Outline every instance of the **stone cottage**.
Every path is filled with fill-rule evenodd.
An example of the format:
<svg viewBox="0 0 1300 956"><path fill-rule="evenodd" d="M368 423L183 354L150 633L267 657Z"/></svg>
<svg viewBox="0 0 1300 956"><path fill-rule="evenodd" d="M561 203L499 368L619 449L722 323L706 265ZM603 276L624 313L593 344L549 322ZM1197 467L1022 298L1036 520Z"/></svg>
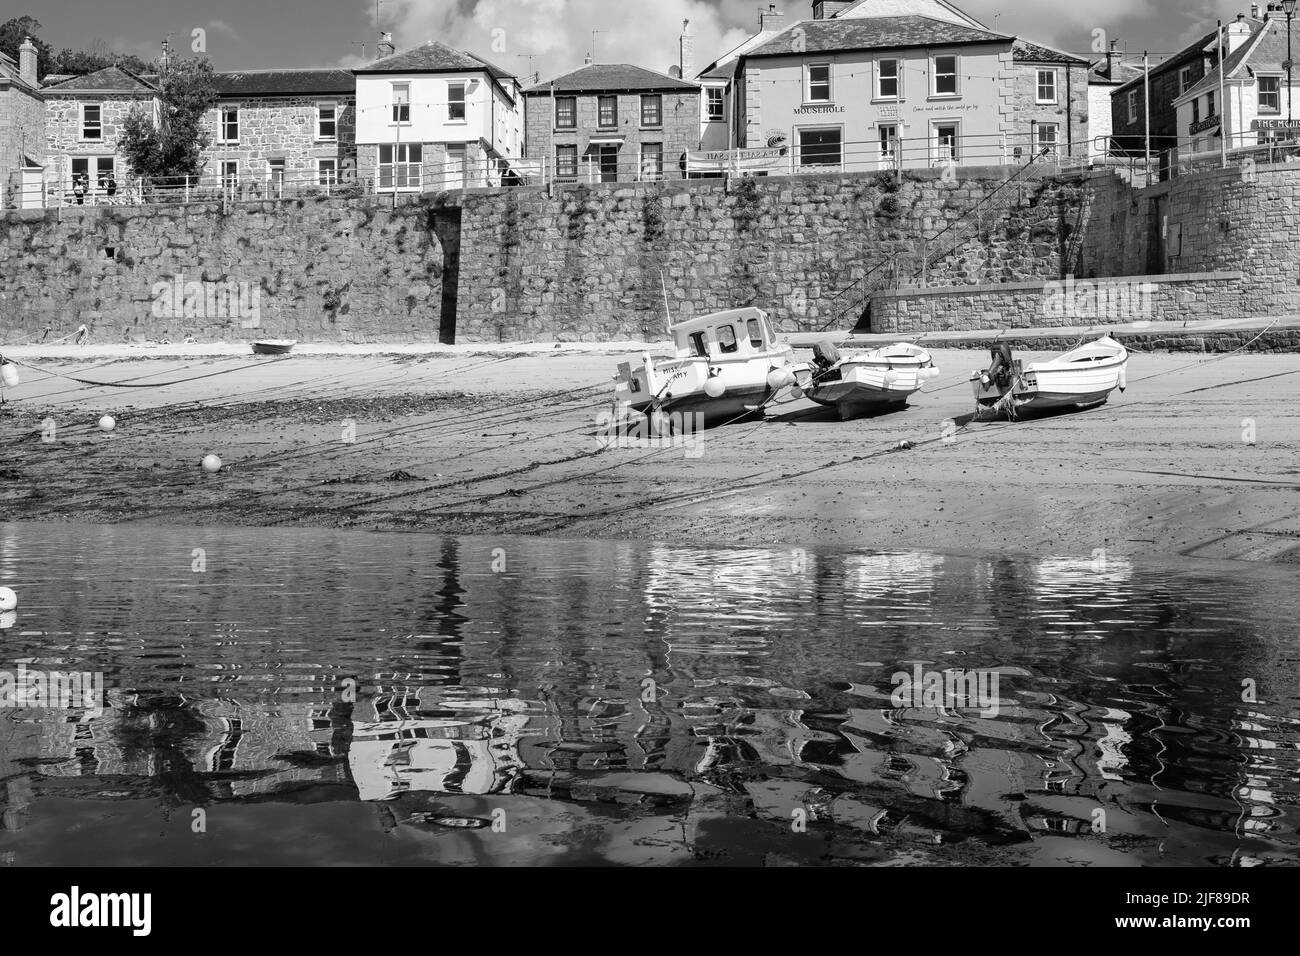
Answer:
<svg viewBox="0 0 1300 956"><path fill-rule="evenodd" d="M110 199L129 172L125 157L117 148L126 118L134 108L147 110L154 124L159 124L161 112L161 93L155 82L114 65L86 75L57 79L42 89L45 105L47 183L64 193L65 201L74 202L74 184L83 177L90 187L84 201L92 202Z"/></svg>
<svg viewBox="0 0 1300 956"><path fill-rule="evenodd" d="M210 142L203 155L205 179L219 179L224 186L242 191L282 191L286 185L295 192L305 186L330 187L356 176L356 110L355 81L351 71L338 69L303 69L226 72L214 75L220 101L208 114Z"/></svg>
<svg viewBox="0 0 1300 956"><path fill-rule="evenodd" d="M28 37L19 49L20 57L17 64L7 55L0 53L0 208L40 204L40 182L46 147L45 136L44 103L38 90L37 69L37 49Z"/></svg>
<svg viewBox="0 0 1300 956"><path fill-rule="evenodd" d="M559 181L626 182L684 177L686 154L701 147L701 85L630 64L587 64L584 68L525 90L528 159L546 161Z"/></svg>

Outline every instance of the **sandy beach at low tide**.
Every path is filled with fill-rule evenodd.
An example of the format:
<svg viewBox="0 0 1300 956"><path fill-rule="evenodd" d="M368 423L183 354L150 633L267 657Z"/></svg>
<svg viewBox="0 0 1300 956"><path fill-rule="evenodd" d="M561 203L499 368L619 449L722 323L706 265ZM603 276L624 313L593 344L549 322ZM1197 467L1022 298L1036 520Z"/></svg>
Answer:
<svg viewBox="0 0 1300 956"><path fill-rule="evenodd" d="M65 345L56 350L16 349L6 353L41 369L21 367L22 385L5 389L0 418L0 520L143 521L190 525L312 526L441 533L645 539L731 547L821 547L1090 557L1104 548L1108 555L1282 561L1300 558L1300 368L1294 355L1133 354L1127 392L1099 410L1018 423L967 423L974 406L967 378L988 356L983 351L936 351L943 374L899 413L847 423L803 400L773 407L765 420L709 431L697 447L606 448L598 436L598 418L609 409L615 366L636 356L622 347L528 350L359 348L344 354L296 354L286 359L256 359L241 350L83 353ZM213 476L199 467L206 454L220 455L225 467ZM162 387L114 388L82 384L50 373L98 382ZM111 433L96 427L104 414L117 419Z"/></svg>

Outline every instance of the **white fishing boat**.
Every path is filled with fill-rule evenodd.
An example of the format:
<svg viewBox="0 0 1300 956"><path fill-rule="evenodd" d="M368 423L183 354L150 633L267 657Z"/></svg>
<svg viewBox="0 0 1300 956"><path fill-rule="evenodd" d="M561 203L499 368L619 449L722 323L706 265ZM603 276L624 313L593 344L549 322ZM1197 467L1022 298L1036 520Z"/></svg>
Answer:
<svg viewBox="0 0 1300 956"><path fill-rule="evenodd" d="M1081 409L1104 405L1116 389L1123 391L1127 389L1127 366L1129 354L1124 346L1107 335L1078 347L1051 361L1024 366L1021 361L1013 359L1010 347L1005 345L993 350L993 363L987 370L974 372L971 381L981 413L1010 415L1075 408Z"/></svg>
<svg viewBox="0 0 1300 956"><path fill-rule="evenodd" d="M800 387L808 398L820 405L836 408L844 421L863 415L900 408L929 381L940 374L927 351L912 344L898 344L841 357L838 351L828 343L818 343L814 348L814 361L796 372Z"/></svg>
<svg viewBox="0 0 1300 956"><path fill-rule="evenodd" d="M758 413L777 392L795 382L793 349L778 342L767 313L757 308L745 308L696 318L670 327L676 354L671 358L657 360L646 353L639 367L624 362L616 375L615 400L621 415L629 411L648 416L658 431L685 420L708 428Z"/></svg>

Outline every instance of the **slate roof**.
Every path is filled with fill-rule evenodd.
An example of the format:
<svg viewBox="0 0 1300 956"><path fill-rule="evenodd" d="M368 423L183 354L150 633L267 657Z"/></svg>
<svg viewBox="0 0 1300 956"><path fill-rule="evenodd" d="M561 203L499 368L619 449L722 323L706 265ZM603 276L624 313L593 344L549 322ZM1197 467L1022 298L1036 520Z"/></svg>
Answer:
<svg viewBox="0 0 1300 956"><path fill-rule="evenodd" d="M856 19L864 16L855 12L873 2L873 0L856 0L851 5L832 14L832 18ZM935 0L935 5L945 8L947 12L963 19L980 28L985 28L984 24L946 0ZM929 16L917 10L916 15Z"/></svg>
<svg viewBox="0 0 1300 956"><path fill-rule="evenodd" d="M154 95L160 91L152 84L118 66L110 66L86 75L72 77L44 87L42 91L47 95L70 93L142 93Z"/></svg>
<svg viewBox="0 0 1300 956"><path fill-rule="evenodd" d="M496 80L513 79L515 75L474 54L458 50L437 41L429 41L424 45L379 59L364 67L356 68L353 72L359 74L390 72L394 73L487 71Z"/></svg>
<svg viewBox="0 0 1300 956"><path fill-rule="evenodd" d="M1015 61L1038 63L1079 64L1088 65L1087 60L1044 45L1017 38L1013 45L1013 56Z"/></svg>
<svg viewBox="0 0 1300 956"><path fill-rule="evenodd" d="M215 73L215 81L220 97L264 97L319 94L350 95L355 93L355 77L349 69L302 69L298 70L268 70Z"/></svg>
<svg viewBox="0 0 1300 956"><path fill-rule="evenodd" d="M748 53L746 57L776 56L820 53L851 50L893 49L981 43L1011 43L1013 37L922 16L901 16L884 18L841 19L804 21L793 25L775 37Z"/></svg>
<svg viewBox="0 0 1300 956"><path fill-rule="evenodd" d="M553 86L557 92L573 93L596 92L675 91L697 91L701 88L696 84L637 66L626 64L594 64L544 83L538 84L526 90L525 93L549 93Z"/></svg>

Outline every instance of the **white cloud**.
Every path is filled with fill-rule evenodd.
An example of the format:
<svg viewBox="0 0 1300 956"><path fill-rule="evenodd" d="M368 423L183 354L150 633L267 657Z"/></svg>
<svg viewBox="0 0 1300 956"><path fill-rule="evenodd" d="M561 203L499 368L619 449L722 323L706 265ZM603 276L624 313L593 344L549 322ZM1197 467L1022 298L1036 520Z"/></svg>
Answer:
<svg viewBox="0 0 1300 956"><path fill-rule="evenodd" d="M223 20L219 19L214 19L208 22L207 28L212 31L224 35L233 40L238 40L239 36L236 30Z"/></svg>
<svg viewBox="0 0 1300 956"><path fill-rule="evenodd" d="M593 46L599 63L630 63L665 72L678 61L678 43L684 20L690 20L695 40L695 65L700 69L753 33L748 21L758 22L754 6L746 0L724 0L720 3L697 0L660 0L642 5L595 0L480 0L476 3L444 0L389 0L381 12L381 28L392 30L399 51L432 39L479 54L526 79L531 69L544 80L580 67Z"/></svg>

